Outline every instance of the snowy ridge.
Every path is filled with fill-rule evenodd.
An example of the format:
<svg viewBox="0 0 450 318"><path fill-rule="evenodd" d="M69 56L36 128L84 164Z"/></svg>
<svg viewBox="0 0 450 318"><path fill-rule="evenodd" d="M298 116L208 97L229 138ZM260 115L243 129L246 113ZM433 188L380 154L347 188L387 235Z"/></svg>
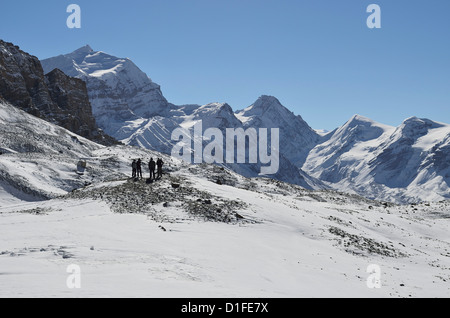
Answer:
<svg viewBox="0 0 450 318"><path fill-rule="evenodd" d="M409 118L397 128L383 125L361 116L355 116L348 122L334 133L328 141L315 147L310 153L303 169L315 177L325 182L330 186L341 191L352 191L370 198L404 203L426 201L437 201L450 198L450 171L448 161L450 154L448 143L450 131L450 125L438 123L427 119Z"/></svg>

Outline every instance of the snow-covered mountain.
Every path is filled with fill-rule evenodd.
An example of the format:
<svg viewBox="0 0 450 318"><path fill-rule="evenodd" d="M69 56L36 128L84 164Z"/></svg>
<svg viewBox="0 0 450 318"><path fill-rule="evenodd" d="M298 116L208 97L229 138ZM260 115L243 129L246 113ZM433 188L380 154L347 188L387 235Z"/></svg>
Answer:
<svg viewBox="0 0 450 318"><path fill-rule="evenodd" d="M300 116L296 116L279 102L279 100L272 96L267 96L263 95L255 103L243 110L237 112L236 115L243 124L245 128L253 127L260 128L280 128L280 140L282 140L280 151L291 163L298 167L302 167L310 150L316 146L320 142L321 138Z"/></svg>
<svg viewBox="0 0 450 318"><path fill-rule="evenodd" d="M437 201L450 198L450 150L449 146L450 132L450 125L439 123L426 119L410 118L406 120L397 128L380 124L360 116L354 116L350 121L335 131L329 140L315 147L310 153L303 168L313 176L325 182L333 188L345 191L353 191L370 198L399 202Z"/></svg>
<svg viewBox="0 0 450 318"><path fill-rule="evenodd" d="M329 188L356 193L371 198L404 203L450 198L450 173L448 165L449 151L449 126L424 119L410 118L398 128L387 126L357 115L352 118L343 126L331 132L320 134L309 126L300 116L296 116L272 96L261 96L255 103L235 113L227 103L212 103L205 105L192 105L176 106L171 104L164 98L158 85L154 83L128 59L118 58L102 52L97 52L86 46L70 54L63 55L41 61L47 73L56 67L68 74L85 80L96 118L102 128L116 138L127 144L170 154L175 142L171 140L171 133L178 128L192 129L199 121L203 121L203 130L213 127L225 132L226 128L280 128L280 171L272 178L306 187L310 189ZM259 176L261 164L223 164L246 177Z"/></svg>
<svg viewBox="0 0 450 318"><path fill-rule="evenodd" d="M245 130L251 127L256 129L263 128L280 128L280 140L285 140L284 127L277 125L282 122L281 115L287 115L298 119L291 113L274 98L267 96L263 96L254 104L258 105L266 102L274 102L271 113L260 117L263 121L255 123L252 125L245 124L252 122L256 118L250 113L245 113L235 114L230 106L225 103L213 103L201 106L194 107L180 107L172 111L173 115L170 119L176 121L180 127L191 129L197 123L201 121L203 131L209 128L219 128L225 137L227 128L241 128ZM279 171L269 177L282 181L296 184L308 189L322 189L327 187L318 180L312 178L291 161L287 156L292 154L295 151L289 147L291 144L281 143L279 151ZM234 171L246 177L257 177L261 171L261 163L251 164L228 163L224 160L223 166L230 168ZM300 126L292 124L288 127L296 127L295 131L289 132L296 137L300 145L305 145L308 141L302 140L309 137L306 133L304 137L301 134L301 129L305 128L307 133L311 132L309 127L301 126L304 122L300 121ZM248 162L248 148L251 147L247 144L246 162ZM269 116L274 116L276 120L270 121ZM226 150L225 139L222 144ZM236 156L237 151L235 147L234 152ZM300 152L300 147L295 148ZM202 143L207 144L207 140Z"/></svg>
<svg viewBox="0 0 450 318"><path fill-rule="evenodd" d="M170 154L175 142L171 140L172 132L178 128L192 129L197 122L202 121L204 131L209 128L218 128L224 133L227 128L281 128L280 138L289 138L290 143L283 143L280 152L280 171L272 177L311 189L325 187L320 181L310 177L300 169L308 152L320 139L319 135L300 118L288 110L274 97L262 96L250 107L235 114L230 105L223 103L212 103L204 105L190 105L176 106L169 103L163 96L159 86L155 83L133 63L128 59L115 57L102 52L93 51L90 46L85 46L72 53L42 60L44 71L49 72L56 68L60 69L68 75L80 78L86 81L94 115L101 128L112 136L126 144ZM259 176L261 164L224 164L247 177Z"/></svg>
<svg viewBox="0 0 450 318"><path fill-rule="evenodd" d="M141 118L149 118L153 116L163 116L168 113L170 106L160 90L160 86L155 83L128 58L118 58L103 52L93 51L91 47L87 45L69 54L59 56L41 61L45 74L56 68L62 70L66 75L82 79L87 83L89 95L92 106L93 113L100 127L104 129L108 134L115 137L125 122L137 120Z"/></svg>
<svg viewBox="0 0 450 318"><path fill-rule="evenodd" d="M364 160L375 151L382 142L392 133L395 128L379 124L367 118L356 115L332 134L328 140L316 146L310 152L303 168L318 177L322 180L333 183L337 183L343 179L349 178L355 175L358 168L361 170L365 168Z"/></svg>

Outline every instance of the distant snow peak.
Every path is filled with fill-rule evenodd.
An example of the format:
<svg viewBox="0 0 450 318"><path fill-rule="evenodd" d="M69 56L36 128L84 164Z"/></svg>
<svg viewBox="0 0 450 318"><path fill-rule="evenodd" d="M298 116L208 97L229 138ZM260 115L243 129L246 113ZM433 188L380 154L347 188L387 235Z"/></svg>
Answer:
<svg viewBox="0 0 450 318"><path fill-rule="evenodd" d="M357 124L360 123L374 123L374 121L364 116L357 114L355 114L349 121L349 123L353 123Z"/></svg>
<svg viewBox="0 0 450 318"><path fill-rule="evenodd" d="M82 47L73 52L74 53L89 53L93 52L93 50L90 45L86 45Z"/></svg>
<svg viewBox="0 0 450 318"><path fill-rule="evenodd" d="M278 99L272 96L263 95L257 99L255 103L250 106L242 111L241 112L245 113L249 116L264 116L268 112L277 113L281 111L288 111L280 102Z"/></svg>
<svg viewBox="0 0 450 318"><path fill-rule="evenodd" d="M325 182L334 188L343 191L353 191L369 198L403 203L438 200L450 198L450 167L447 162L450 157L450 149L445 141L450 132L450 126L425 119L414 117L408 118L398 127L393 127L381 124L359 115L353 117L345 124L336 130L328 140L316 146L309 154L305 164L302 168L313 176Z"/></svg>
<svg viewBox="0 0 450 318"><path fill-rule="evenodd" d="M68 75L82 79L86 82L93 111L99 125L105 132L117 138L123 137L122 127L126 126L127 122L155 116L164 116L168 114L170 106L160 90L160 86L154 82L129 59L116 57L100 51L93 51L91 47L87 45L69 54L59 56L41 61L46 74L55 68L59 68Z"/></svg>
<svg viewBox="0 0 450 318"><path fill-rule="evenodd" d="M258 99L254 104L255 107L259 107L266 108L273 105L282 106L280 102L276 97L267 95L263 95L258 98Z"/></svg>
<svg viewBox="0 0 450 318"><path fill-rule="evenodd" d="M260 175L273 175L279 172L279 167L280 157L279 150L279 129L272 128L271 131L270 143L268 140L268 130L264 128L257 129L253 128L249 128L245 130L242 128L226 128L210 127L204 131L203 126L203 121L200 120L194 124L193 135L189 129L179 127L174 130L171 137L174 142L177 142L171 152L172 157L185 161L185 162L198 164L202 163L229 164L255 164L260 163L269 166L261 166L260 171ZM204 147L204 141L210 142ZM225 137L223 131L223 130L225 130Z"/></svg>
<svg viewBox="0 0 450 318"><path fill-rule="evenodd" d="M402 127L422 127L430 129L439 128L445 126L445 124L440 123L427 119L423 118L419 118L414 116L407 119L403 122Z"/></svg>
<svg viewBox="0 0 450 318"><path fill-rule="evenodd" d="M280 103L278 99L272 96L263 95L252 105L236 113L237 118L245 125L243 127L280 128L280 140L282 141L280 151L291 163L299 168L303 165L310 150L316 146L321 141L321 136L308 125L301 117L296 115Z"/></svg>

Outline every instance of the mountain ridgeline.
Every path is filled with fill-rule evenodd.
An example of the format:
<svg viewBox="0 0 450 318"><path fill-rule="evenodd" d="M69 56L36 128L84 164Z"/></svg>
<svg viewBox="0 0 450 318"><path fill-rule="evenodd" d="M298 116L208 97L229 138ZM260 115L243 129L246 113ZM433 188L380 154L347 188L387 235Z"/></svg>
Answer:
<svg viewBox="0 0 450 318"><path fill-rule="evenodd" d="M272 178L300 185L309 189L314 189L327 187L322 183L301 170L301 164L306 158L308 152L321 138L302 119L283 107L275 97L263 96L251 108L244 110L239 114L233 112L232 108L227 103L213 103L205 105L187 105L177 106L170 103L164 98L159 85L155 83L130 60L126 58L120 58L94 50L88 45L68 54L40 61L46 73L59 69L71 76L84 80L87 84L88 92L94 115L100 127L110 135L128 145L137 146L169 154L176 143L171 137L173 130L183 127L193 127L197 121L202 121L204 130L213 127L225 132L226 128L247 128L244 121L248 119L249 123L258 119L265 125L270 124L269 117L278 117L277 112L282 112L281 122L273 122L271 127L263 128L279 128L282 124L292 130L286 133L295 135L288 144L283 144L280 154L280 169ZM227 164L225 166L247 177L257 177L260 172L260 164ZM287 138L282 130L280 138ZM254 116L255 111L261 114Z"/></svg>
<svg viewBox="0 0 450 318"><path fill-rule="evenodd" d="M178 128L192 129L197 122L202 121L203 130L213 127L225 132L227 128L280 128L280 170L271 178L299 185L308 189L331 189L358 194L368 198L401 203L450 199L450 125L413 117L406 120L398 127L387 126L356 114L342 126L327 134L319 134L300 117L282 105L277 98L263 95L253 104L244 109L235 111L226 103L213 103L205 105L173 105L166 100L159 85L155 83L129 59L116 57L103 52L95 51L88 45L73 52L41 61L44 75L36 58L27 55L7 46L2 41L0 71L2 75L0 86L0 97L18 107L76 131L80 129L71 118L75 117L85 124L84 136L93 132L94 123L111 136L125 144L169 154L176 142L171 139L172 132ZM258 177L261 164L226 164L222 164L246 177ZM87 95L92 108L92 117L87 108L80 113L81 105L87 105ZM74 104L79 105L74 109L67 109ZM89 114L88 118L83 118L81 113ZM10 84L20 82L17 88ZM33 77L26 74L38 74Z"/></svg>

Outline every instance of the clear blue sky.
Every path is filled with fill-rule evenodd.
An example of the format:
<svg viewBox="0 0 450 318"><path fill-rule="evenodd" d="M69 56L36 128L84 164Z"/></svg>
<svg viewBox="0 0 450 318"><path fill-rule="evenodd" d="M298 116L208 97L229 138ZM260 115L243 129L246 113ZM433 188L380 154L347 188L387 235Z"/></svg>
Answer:
<svg viewBox="0 0 450 318"><path fill-rule="evenodd" d="M72 51L86 44L119 57L129 57L156 82L160 84L167 99L174 104L227 102L236 110L252 104L261 94L273 95L294 112L301 115L313 128L334 129L357 113L386 124L399 125L406 117L417 116L450 123L450 1L446 0L173 0L87 1L83 0L5 1L0 6L0 38L17 44L24 50L42 59ZM382 11L382 29L371 30L366 27L366 7L372 3L380 4ZM72 3L80 4L82 11L82 28L78 30L66 28L66 7Z"/></svg>

